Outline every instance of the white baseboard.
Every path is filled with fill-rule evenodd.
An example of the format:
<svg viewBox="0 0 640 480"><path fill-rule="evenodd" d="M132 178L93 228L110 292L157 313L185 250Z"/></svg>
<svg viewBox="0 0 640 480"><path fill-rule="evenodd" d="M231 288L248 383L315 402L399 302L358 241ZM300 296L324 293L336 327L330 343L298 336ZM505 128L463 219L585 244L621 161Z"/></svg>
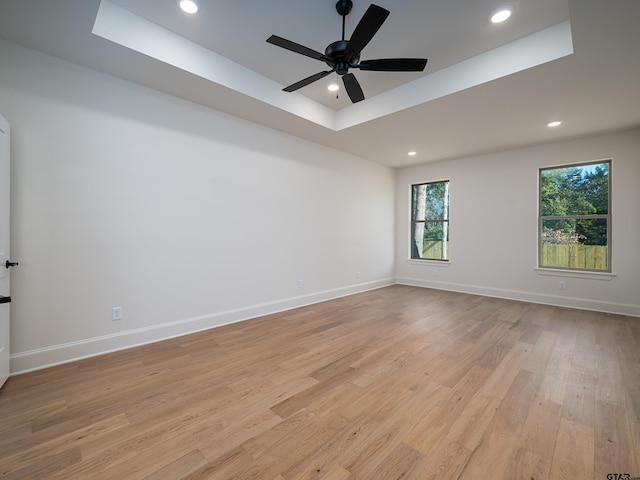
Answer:
<svg viewBox="0 0 640 480"><path fill-rule="evenodd" d="M74 361L194 333L262 316L276 313L325 301L397 284L442 290L550 305L640 317L640 305L626 304L579 298L534 293L522 291L493 288L473 285L459 284L404 277L398 277L394 279L386 279L349 286L236 309L199 316L133 330L12 354L10 358L12 376Z"/></svg>
<svg viewBox="0 0 640 480"><path fill-rule="evenodd" d="M17 375L94 356L156 342L255 318L350 295L395 284L395 280L391 278L371 282L363 283L251 306L189 318L143 328L126 331L115 334L91 338L29 351L15 353L10 356L11 375Z"/></svg>
<svg viewBox="0 0 640 480"><path fill-rule="evenodd" d="M443 290L520 301L586 310L640 317L640 305L636 305L573 297L534 293L523 291L493 288L481 286L432 281L428 280L404 277L396 277L396 284Z"/></svg>

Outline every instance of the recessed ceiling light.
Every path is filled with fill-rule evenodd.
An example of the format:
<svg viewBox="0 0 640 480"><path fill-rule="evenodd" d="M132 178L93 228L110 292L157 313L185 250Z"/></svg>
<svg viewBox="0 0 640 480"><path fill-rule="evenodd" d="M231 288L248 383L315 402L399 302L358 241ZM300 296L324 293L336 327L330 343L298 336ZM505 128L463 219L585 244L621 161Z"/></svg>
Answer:
<svg viewBox="0 0 640 480"><path fill-rule="evenodd" d="M190 14L196 14L200 9L200 5L198 1L199 0L178 0L179 7L180 7L183 12Z"/></svg>
<svg viewBox="0 0 640 480"><path fill-rule="evenodd" d="M496 9L491 13L489 18L492 23L501 23L507 20L513 13L516 8L512 5L505 5Z"/></svg>
<svg viewBox="0 0 640 480"><path fill-rule="evenodd" d="M417 152L415 151L409 151L408 154L409 156L413 156L417 155Z"/></svg>
<svg viewBox="0 0 640 480"><path fill-rule="evenodd" d="M548 127L557 127L561 125L563 123L560 121L555 120L557 121L552 121L547 124Z"/></svg>
<svg viewBox="0 0 640 480"><path fill-rule="evenodd" d="M339 90L339 84L334 82L332 83L330 83L327 88L328 88L329 91L334 92L338 90Z"/></svg>

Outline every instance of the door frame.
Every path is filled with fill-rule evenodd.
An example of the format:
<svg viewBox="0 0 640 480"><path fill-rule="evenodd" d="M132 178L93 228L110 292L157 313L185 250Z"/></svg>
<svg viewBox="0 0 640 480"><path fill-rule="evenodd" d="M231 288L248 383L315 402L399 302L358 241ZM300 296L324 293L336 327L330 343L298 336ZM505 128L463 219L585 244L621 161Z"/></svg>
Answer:
<svg viewBox="0 0 640 480"><path fill-rule="evenodd" d="M0 294L5 302L0 303L0 388L10 375L10 302L10 269L5 266L10 259L10 131L9 122L0 115Z"/></svg>

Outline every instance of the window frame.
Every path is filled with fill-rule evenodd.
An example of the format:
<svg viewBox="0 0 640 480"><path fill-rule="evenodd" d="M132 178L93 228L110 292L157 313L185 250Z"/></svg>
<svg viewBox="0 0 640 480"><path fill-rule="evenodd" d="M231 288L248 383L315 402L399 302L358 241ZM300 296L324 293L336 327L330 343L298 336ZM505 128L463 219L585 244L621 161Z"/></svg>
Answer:
<svg viewBox="0 0 640 480"><path fill-rule="evenodd" d="M410 186L410 209L409 261L426 262L437 262L441 264L448 264L451 258L450 251L450 212L451 208L450 201L450 196L451 183L449 179L438 180L413 183ZM425 258L413 256L414 248L414 227L416 223L447 224L447 258ZM438 219L431 219L417 220L414 218L415 206L415 196L414 191L415 187L423 185L444 184L448 184L447 192L448 192L448 199L446 211L446 218Z"/></svg>
<svg viewBox="0 0 640 480"><path fill-rule="evenodd" d="M538 170L538 186L537 190L538 206L538 228L537 237L538 247L537 252L538 256L537 267L540 271L560 271L568 273L603 274L612 274L612 173L613 158L602 159L583 162L541 167ZM568 168L602 165L603 164L608 164L608 179L607 214L571 215L551 215L543 216L542 213L543 204L542 199L542 171L557 170ZM595 219L606 220L607 256L607 269L586 268L542 265L543 255L543 224L545 220L568 220L572 220Z"/></svg>

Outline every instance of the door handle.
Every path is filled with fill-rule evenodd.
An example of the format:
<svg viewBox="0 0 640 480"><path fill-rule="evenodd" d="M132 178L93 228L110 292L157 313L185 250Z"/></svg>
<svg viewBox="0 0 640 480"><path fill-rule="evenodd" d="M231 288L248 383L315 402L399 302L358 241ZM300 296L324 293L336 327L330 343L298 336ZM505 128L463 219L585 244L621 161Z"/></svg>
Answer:
<svg viewBox="0 0 640 480"><path fill-rule="evenodd" d="M11 302L11 297L3 296L0 295L0 304L9 303Z"/></svg>
<svg viewBox="0 0 640 480"><path fill-rule="evenodd" d="M10 267L17 266L20 264L17 262L12 262L9 260L8 259L5 263L5 266L8 270Z"/></svg>

